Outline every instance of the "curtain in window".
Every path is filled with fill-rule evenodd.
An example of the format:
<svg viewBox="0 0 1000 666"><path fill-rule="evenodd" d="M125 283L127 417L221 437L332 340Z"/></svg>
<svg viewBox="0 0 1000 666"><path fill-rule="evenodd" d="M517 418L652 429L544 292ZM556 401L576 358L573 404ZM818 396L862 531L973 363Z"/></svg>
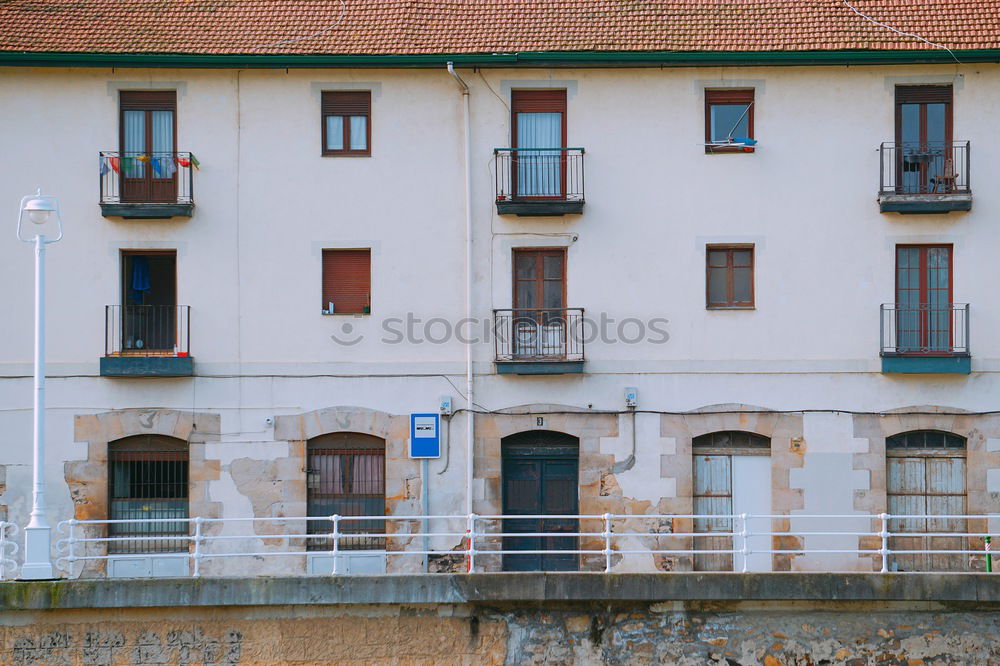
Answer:
<svg viewBox="0 0 1000 666"><path fill-rule="evenodd" d="M522 112L517 114L517 137L518 141L517 164L518 192L519 196L536 197L557 197L562 195L562 172L561 165L562 155L560 150L523 150L531 149L562 148L562 114L554 112Z"/></svg>
<svg viewBox="0 0 1000 666"><path fill-rule="evenodd" d="M350 116L350 150L367 150L367 116Z"/></svg>
<svg viewBox="0 0 1000 666"><path fill-rule="evenodd" d="M146 115L144 111L136 110L125 110L123 116L124 152L121 156L121 167L125 178L144 178L144 162L134 159L145 153L145 137L146 133L145 126Z"/></svg>
<svg viewBox="0 0 1000 666"><path fill-rule="evenodd" d="M161 178L171 178L176 167L173 160L174 140L173 132L174 126L174 118L173 111L152 111L152 150L151 163L154 177Z"/></svg>

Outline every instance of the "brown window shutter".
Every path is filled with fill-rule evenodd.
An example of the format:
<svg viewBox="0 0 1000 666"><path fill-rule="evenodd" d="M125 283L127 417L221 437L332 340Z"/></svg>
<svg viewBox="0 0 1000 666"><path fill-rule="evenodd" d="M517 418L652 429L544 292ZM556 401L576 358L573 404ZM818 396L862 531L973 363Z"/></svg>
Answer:
<svg viewBox="0 0 1000 666"><path fill-rule="evenodd" d="M323 296L322 309L326 310L330 302L334 302L334 313L363 313L370 304L370 293L371 253L370 249L361 249L341 250L323 250L322 292Z"/></svg>
<svg viewBox="0 0 1000 666"><path fill-rule="evenodd" d="M722 89L720 90L705 90L707 104L751 104L754 100L754 89Z"/></svg>
<svg viewBox="0 0 1000 666"><path fill-rule="evenodd" d="M565 113L567 106L566 90L558 89L559 90L546 89L542 90L512 90L512 112L556 112Z"/></svg>
<svg viewBox="0 0 1000 666"><path fill-rule="evenodd" d="M895 93L897 104L910 103L951 103L952 99L952 86L948 85L918 85L916 86L897 86Z"/></svg>
<svg viewBox="0 0 1000 666"><path fill-rule="evenodd" d="M123 91L120 92L120 103L121 109L138 110L176 110L176 91Z"/></svg>
<svg viewBox="0 0 1000 666"><path fill-rule="evenodd" d="M327 91L322 93L322 114L353 115L369 115L371 106L371 91Z"/></svg>

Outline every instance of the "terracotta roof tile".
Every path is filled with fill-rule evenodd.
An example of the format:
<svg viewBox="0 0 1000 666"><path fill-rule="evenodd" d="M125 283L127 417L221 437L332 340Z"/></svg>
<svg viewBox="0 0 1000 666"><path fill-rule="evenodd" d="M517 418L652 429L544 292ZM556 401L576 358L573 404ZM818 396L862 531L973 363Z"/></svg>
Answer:
<svg viewBox="0 0 1000 666"><path fill-rule="evenodd" d="M0 0L0 51L115 53L253 54L343 54L347 55L499 53L544 51L708 51L901 50L936 48L922 41L873 24L856 14L841 0L343 0L185 0ZM853 6L876 20L955 49L1000 49L1000 2L993 0L852 0Z"/></svg>

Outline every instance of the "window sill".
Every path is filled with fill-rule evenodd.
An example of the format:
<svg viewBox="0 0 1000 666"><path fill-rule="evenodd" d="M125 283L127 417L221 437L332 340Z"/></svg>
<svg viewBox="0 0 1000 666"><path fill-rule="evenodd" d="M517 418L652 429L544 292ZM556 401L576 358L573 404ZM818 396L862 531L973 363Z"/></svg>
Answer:
<svg viewBox="0 0 1000 666"><path fill-rule="evenodd" d="M371 157L371 152L322 152L320 157Z"/></svg>
<svg viewBox="0 0 1000 666"><path fill-rule="evenodd" d="M756 309L754 305L744 305L722 306L714 306L710 305L706 306L706 310L711 311L722 311L745 310L754 310Z"/></svg>
<svg viewBox="0 0 1000 666"><path fill-rule="evenodd" d="M753 153L755 152L755 148L751 146L745 147L735 147L723 146L715 147L707 146L704 153L708 155L717 154L730 154Z"/></svg>
<svg viewBox="0 0 1000 666"><path fill-rule="evenodd" d="M359 317L368 316L372 313L368 312L330 312L325 310L321 310L321 316L350 316Z"/></svg>

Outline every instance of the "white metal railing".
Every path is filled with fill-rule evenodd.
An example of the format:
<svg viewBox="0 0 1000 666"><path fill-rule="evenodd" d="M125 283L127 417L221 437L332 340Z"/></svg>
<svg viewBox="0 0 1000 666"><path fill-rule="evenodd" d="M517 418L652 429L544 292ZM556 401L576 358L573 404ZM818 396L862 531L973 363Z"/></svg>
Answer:
<svg viewBox="0 0 1000 666"><path fill-rule="evenodd" d="M14 577L17 565L15 557L19 551L18 543L14 539L18 533L18 527L13 523L0 521L0 580Z"/></svg>
<svg viewBox="0 0 1000 666"><path fill-rule="evenodd" d="M786 514L528 515L349 516L245 518L161 518L122 520L70 520L59 522L58 566L73 575L77 563L148 557L188 559L192 576L201 576L203 561L244 557L266 562L273 558L318 555L333 556L332 574L340 574L339 558L352 552L343 546L353 539L385 539L387 558L446 556L458 565L451 570L476 573L501 569L497 557L535 555L573 555L590 560L578 570L595 571L636 570L635 566L623 566L629 556L733 556L732 571L748 571L751 555L777 555L795 558L842 556L840 570L826 560L797 562L792 571L872 570L877 565L884 574L890 572L890 557L966 555L966 566L935 571L968 570L974 561L992 571L988 537L1000 533L1000 514L960 515L899 515L883 514ZM981 522L982 531L890 531L894 520L927 519ZM145 532L139 536L106 536L110 525L139 524L148 525L187 522L189 534ZM107 553L118 544L161 541L187 541L187 549L181 552ZM506 531L510 521L576 521L574 531ZM504 541L508 539L561 539L566 547L538 541L535 548L507 548ZM364 533L350 528L350 522L385 521L386 532ZM925 548L892 548L892 539L927 539ZM729 521L729 530L711 531L695 529L699 521ZM701 539L731 539L728 547L698 547ZM308 531L306 524L315 521L328 523L330 531ZM932 539L967 540L957 547L947 543L933 548ZM788 529L773 529L779 521ZM836 530L836 524L852 523Z"/></svg>

